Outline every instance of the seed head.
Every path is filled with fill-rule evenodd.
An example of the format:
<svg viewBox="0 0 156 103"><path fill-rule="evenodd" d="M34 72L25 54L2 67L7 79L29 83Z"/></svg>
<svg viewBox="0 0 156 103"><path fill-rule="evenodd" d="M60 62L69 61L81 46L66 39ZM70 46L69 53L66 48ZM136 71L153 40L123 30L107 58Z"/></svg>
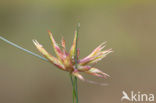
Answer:
<svg viewBox="0 0 156 103"><path fill-rule="evenodd" d="M105 42L101 44L90 53L89 55L82 59L78 59L79 57L79 49L76 50L75 48L76 46L77 34L76 36L77 31L75 31L75 35L74 38L73 43L68 53L66 49L66 44L64 38L62 38L61 43L61 49L60 47L56 42L51 32L49 30L49 36L51 40L52 45L56 55L56 57L53 56L46 51L43 47L37 40L33 40L33 42L36 47L43 56L49 60L49 62L50 62L60 69L71 73L71 74L75 76L81 80L86 81L80 73L82 72L93 75L98 77L105 78L109 77L109 75L94 67L90 66L91 64L95 64L99 61L103 59L107 55L112 52L112 49L104 50L103 50L105 46ZM77 70L75 67L75 58L77 58ZM77 50L77 57L75 57L75 54Z"/></svg>

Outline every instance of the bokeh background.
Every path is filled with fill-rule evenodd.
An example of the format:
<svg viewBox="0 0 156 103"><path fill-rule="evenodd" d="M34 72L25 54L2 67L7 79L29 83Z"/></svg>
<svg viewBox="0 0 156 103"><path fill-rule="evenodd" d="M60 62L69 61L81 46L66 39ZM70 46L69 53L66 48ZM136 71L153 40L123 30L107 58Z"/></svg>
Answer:
<svg viewBox="0 0 156 103"><path fill-rule="evenodd" d="M103 41L107 41L107 48L113 48L114 52L109 55L95 66L99 68L103 71L111 75L111 78L104 80L92 76L84 75L87 78L99 82L109 83L109 86L102 86L85 83L81 81L78 82L79 96L79 103L121 103L120 99L122 95L122 91L124 90L128 93L133 90L136 94L139 90L142 93L152 93L156 95L156 46L156 4L155 0L102 0L104 1L96 0L81 0L77 1L67 0L4 0L0 0L0 35L15 43L16 43L25 48L39 54L32 42L32 39L36 39L50 52L54 55L50 42L47 31L51 29L56 39L60 44L61 37L64 36L69 49L73 39L73 33L77 23L80 21L81 25L79 40L80 56L81 58L87 55L97 46ZM0 40L0 103L72 103L72 88L68 73L59 70L51 64L43 61L20 50Z"/></svg>

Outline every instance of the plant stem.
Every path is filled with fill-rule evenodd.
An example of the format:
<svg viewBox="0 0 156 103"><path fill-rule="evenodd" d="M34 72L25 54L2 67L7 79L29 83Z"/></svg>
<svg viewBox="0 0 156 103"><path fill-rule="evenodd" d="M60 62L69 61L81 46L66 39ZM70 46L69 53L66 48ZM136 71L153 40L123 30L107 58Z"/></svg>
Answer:
<svg viewBox="0 0 156 103"><path fill-rule="evenodd" d="M26 49L10 41L6 39L1 36L0 35L0 39L13 46L19 49L28 53L41 59L45 61L47 61L49 60L37 54Z"/></svg>
<svg viewBox="0 0 156 103"><path fill-rule="evenodd" d="M74 103L75 99L75 88L74 87L75 83L74 83L72 74L70 72L69 76L70 74L71 84L72 82L73 94L73 103Z"/></svg>
<svg viewBox="0 0 156 103"><path fill-rule="evenodd" d="M78 86L77 81L77 77L73 78L75 79L75 91L76 103L78 103Z"/></svg>
<svg viewBox="0 0 156 103"><path fill-rule="evenodd" d="M77 69L77 63L78 59L77 54L77 48L78 42L77 44L78 40L78 35L80 26L79 22L77 25L76 32L76 41L75 54L75 69ZM75 92L76 103L78 103L78 90L77 77L74 77L74 85L73 85L75 89L74 88Z"/></svg>

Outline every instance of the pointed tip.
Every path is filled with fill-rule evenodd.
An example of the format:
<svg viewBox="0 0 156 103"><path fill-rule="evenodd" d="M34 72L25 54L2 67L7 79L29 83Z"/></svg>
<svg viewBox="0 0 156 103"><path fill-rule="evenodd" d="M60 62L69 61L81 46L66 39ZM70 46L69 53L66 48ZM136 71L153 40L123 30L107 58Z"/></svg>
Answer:
<svg viewBox="0 0 156 103"><path fill-rule="evenodd" d="M50 29L49 31L48 29L48 33L51 33Z"/></svg>
<svg viewBox="0 0 156 103"><path fill-rule="evenodd" d="M32 40L35 45L35 46L40 47L44 47L36 40L34 39Z"/></svg>
<svg viewBox="0 0 156 103"><path fill-rule="evenodd" d="M76 72L71 73L78 78L83 81L85 81L84 77L76 71Z"/></svg>
<svg viewBox="0 0 156 103"><path fill-rule="evenodd" d="M112 49L112 48L109 49L104 51L108 54L114 52Z"/></svg>
<svg viewBox="0 0 156 103"><path fill-rule="evenodd" d="M92 75L106 79L107 78L111 76L107 74L96 68L92 68L88 71L86 72Z"/></svg>
<svg viewBox="0 0 156 103"><path fill-rule="evenodd" d="M113 52L114 52L112 48L109 49L110 53Z"/></svg>
<svg viewBox="0 0 156 103"><path fill-rule="evenodd" d="M48 30L48 33L52 31Z"/></svg>
<svg viewBox="0 0 156 103"><path fill-rule="evenodd" d="M48 31L48 33L52 42L54 43L52 44L56 44L56 43L51 31Z"/></svg>
<svg viewBox="0 0 156 103"><path fill-rule="evenodd" d="M65 49L65 41L64 37L62 37L61 42L63 48Z"/></svg>
<svg viewBox="0 0 156 103"><path fill-rule="evenodd" d="M104 42L103 42L97 47L100 47L102 50L104 48L106 43L108 42L106 41Z"/></svg>
<svg viewBox="0 0 156 103"><path fill-rule="evenodd" d="M105 78L110 78L111 76L105 73L104 74Z"/></svg>
<svg viewBox="0 0 156 103"><path fill-rule="evenodd" d="M48 34L51 35L52 35L52 32L49 30L48 29Z"/></svg>
<svg viewBox="0 0 156 103"><path fill-rule="evenodd" d="M34 39L32 39L32 41L36 46L36 40Z"/></svg>
<svg viewBox="0 0 156 103"><path fill-rule="evenodd" d="M105 41L101 44L103 45L107 43L107 41Z"/></svg>

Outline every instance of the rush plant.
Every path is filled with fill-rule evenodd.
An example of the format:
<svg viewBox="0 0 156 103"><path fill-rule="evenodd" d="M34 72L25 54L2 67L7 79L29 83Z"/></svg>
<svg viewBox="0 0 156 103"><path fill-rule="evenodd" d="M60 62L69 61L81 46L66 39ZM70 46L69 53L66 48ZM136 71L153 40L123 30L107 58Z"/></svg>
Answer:
<svg viewBox="0 0 156 103"><path fill-rule="evenodd" d="M93 68L94 64L95 64L102 59L107 55L113 51L111 49L105 50L102 49L105 47L105 42L101 44L90 53L87 57L80 59L79 58L79 49L77 48L78 38L78 33L80 25L78 24L76 29L74 33L74 38L73 43L69 51L66 50L66 44L64 38L62 38L60 46L55 40L52 33L49 31L48 33L54 50L56 55L56 57L48 53L43 47L37 40L33 40L33 42L37 49L44 57L41 56L32 52L17 45L0 36L0 39L26 52L39 58L43 60L51 63L60 69L69 73L73 89L73 103L78 103L78 91L77 78L83 81L89 82L85 79L84 78L80 73L85 73L93 75L101 78L105 78L109 77L109 75L94 67ZM89 83L94 83L92 82L91 82Z"/></svg>

